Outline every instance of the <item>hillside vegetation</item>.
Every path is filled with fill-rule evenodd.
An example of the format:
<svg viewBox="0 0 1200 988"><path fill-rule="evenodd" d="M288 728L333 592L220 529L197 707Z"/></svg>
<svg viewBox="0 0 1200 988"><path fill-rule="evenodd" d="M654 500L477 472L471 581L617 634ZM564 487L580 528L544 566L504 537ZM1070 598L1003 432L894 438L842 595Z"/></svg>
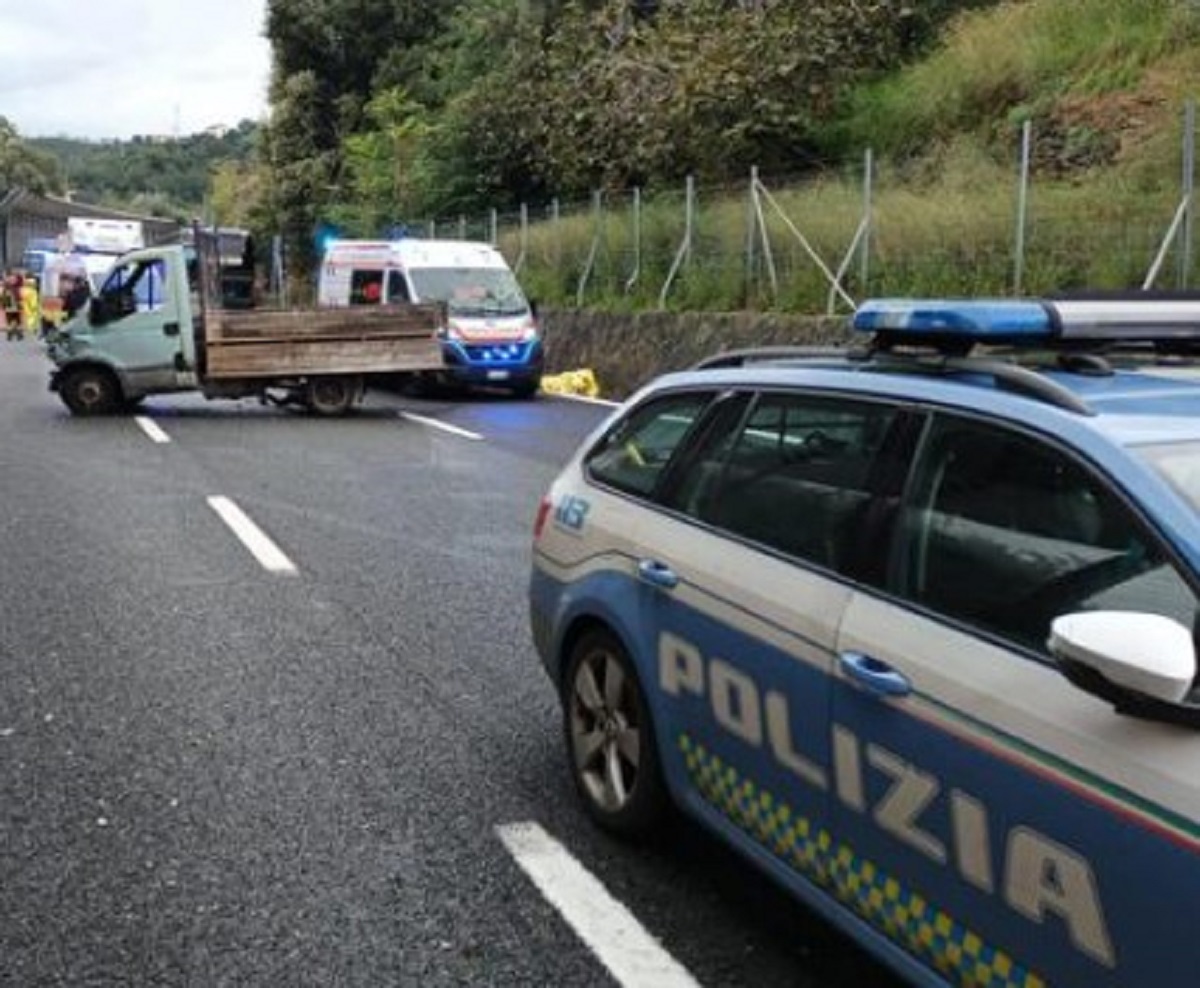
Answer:
<svg viewBox="0 0 1200 988"><path fill-rule="evenodd" d="M375 0L268 0L266 31L274 56L270 120L234 132L238 147L213 158L209 145L180 148L207 175L206 204L213 219L284 236L297 284L311 276L321 233L376 237L402 228L424 234L496 237L534 295L545 303L613 309L768 309L815 312L884 293L1031 293L1075 288L1141 286L1155 264L1159 288L1197 281L1185 223L1167 237L1184 197L1182 127L1200 70L1200 5L1190 0L634 0ZM38 142L35 155L12 159L25 173L55 152L70 184L101 200L171 209L196 195L195 175L160 146L125 149L99 167L71 149ZM1028 186L1021 190L1022 133L1030 133ZM831 292L829 274L841 269L843 295ZM186 194L163 192L164 180L188 184ZM687 179L695 182L690 211L683 196Z"/></svg>
<svg viewBox="0 0 1200 988"><path fill-rule="evenodd" d="M764 211L777 279L770 281L745 190L700 190L690 260L661 297L685 225L679 194L651 198L643 213L639 277L631 292L627 286L635 261L628 199L609 199L599 243L595 215L579 209L558 223L537 223L523 242L510 217L502 237L507 253L526 256L524 278L544 298L574 304L586 270L586 304L615 308L768 308L822 312L830 302L830 285L796 233L833 269L845 258L864 213L863 154L869 147L875 154L868 255L851 257L844 284L853 298L887 294L1001 294L1141 286L1164 246L1156 287L1196 284L1195 262L1183 272L1182 234L1163 244L1184 192L1181 166L1184 113L1200 71L1200 15L1195 4L1161 0L1024 0L964 14L950 24L929 56L869 84L853 88L819 140L827 160L843 163L794 184L765 179L774 200ZM1028 120L1032 139L1025 227L1017 242L1022 127Z"/></svg>

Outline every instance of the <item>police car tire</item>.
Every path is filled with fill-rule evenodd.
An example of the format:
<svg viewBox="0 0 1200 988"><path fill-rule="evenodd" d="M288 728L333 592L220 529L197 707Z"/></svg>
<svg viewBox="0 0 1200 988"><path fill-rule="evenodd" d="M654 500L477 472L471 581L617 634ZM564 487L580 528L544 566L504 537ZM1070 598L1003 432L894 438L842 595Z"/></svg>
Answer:
<svg viewBox="0 0 1200 988"><path fill-rule="evenodd" d="M596 629L586 633L577 641L568 658L562 689L561 705L569 765L574 783L589 816L602 828L622 837L649 837L660 831L672 810L663 775L651 714L634 667L621 643L608 630ZM579 766L576 752L577 732L575 718L577 681L583 666L597 661L611 662L620 667L625 684L620 705L623 717L630 715L638 733L638 762L627 797L620 807L606 806L596 795L594 785ZM591 711L578 711L586 716Z"/></svg>

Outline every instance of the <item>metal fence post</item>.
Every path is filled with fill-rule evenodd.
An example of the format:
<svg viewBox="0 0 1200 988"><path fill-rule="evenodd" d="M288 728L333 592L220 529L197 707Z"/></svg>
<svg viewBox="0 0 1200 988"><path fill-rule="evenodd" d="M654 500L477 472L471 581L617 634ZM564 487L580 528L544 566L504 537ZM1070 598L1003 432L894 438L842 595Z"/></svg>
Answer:
<svg viewBox="0 0 1200 988"><path fill-rule="evenodd" d="M498 211L494 206L490 212L490 245L495 246L498 241Z"/></svg>
<svg viewBox="0 0 1200 988"><path fill-rule="evenodd" d="M751 166L749 192L747 203L745 260L744 271L743 304L748 304L752 296L753 289L757 281L756 274L756 240L758 235L757 222L758 213L756 207L756 188L759 173L758 166Z"/></svg>
<svg viewBox="0 0 1200 988"><path fill-rule="evenodd" d="M624 290L626 294L630 293L638 281L641 271L642 234L641 229L641 187L634 187L633 192L631 230L633 250L633 268L624 285Z"/></svg>
<svg viewBox="0 0 1200 988"><path fill-rule="evenodd" d="M1195 100L1190 100L1186 103L1183 142L1182 169L1183 200L1186 204L1184 213L1177 284L1180 289L1186 289L1189 285L1192 261L1194 224L1195 138Z"/></svg>
<svg viewBox="0 0 1200 988"><path fill-rule="evenodd" d="M554 263L556 268L561 268L562 260L562 239L560 221L561 215L559 199L556 197L551 200L550 209L551 231L550 237L553 248Z"/></svg>
<svg viewBox="0 0 1200 988"><path fill-rule="evenodd" d="M871 234L873 222L873 149L867 148L864 157L864 200L863 213L865 224L863 228L863 235L860 247L860 281L859 292L862 297L868 297Z"/></svg>
<svg viewBox="0 0 1200 988"><path fill-rule="evenodd" d="M1022 128L1022 137L1017 219L1014 250L1014 276L1013 291L1015 296L1021 296L1023 288L1027 207L1031 150L1032 122L1026 119Z"/></svg>
<svg viewBox="0 0 1200 988"><path fill-rule="evenodd" d="M526 259L528 243L529 224L528 207L526 203L522 202L520 206L520 221L519 254L514 266L515 272L519 273L522 269Z"/></svg>
<svg viewBox="0 0 1200 988"><path fill-rule="evenodd" d="M596 190L593 195L595 226L594 236L591 247L577 286L576 303L578 307L582 307L586 288L592 274L598 254L602 236L603 212L602 191Z"/></svg>
<svg viewBox="0 0 1200 988"><path fill-rule="evenodd" d="M683 239L659 296L659 302L660 308L665 308L666 299L670 289L681 267L691 258L694 219L695 177L689 174L686 181L685 231Z"/></svg>

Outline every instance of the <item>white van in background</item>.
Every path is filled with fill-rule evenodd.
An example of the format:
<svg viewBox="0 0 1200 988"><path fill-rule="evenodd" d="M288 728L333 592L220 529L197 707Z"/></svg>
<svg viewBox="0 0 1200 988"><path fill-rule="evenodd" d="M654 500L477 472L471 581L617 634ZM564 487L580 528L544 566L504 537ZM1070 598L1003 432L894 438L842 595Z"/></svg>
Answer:
<svg viewBox="0 0 1200 988"><path fill-rule="evenodd" d="M327 306L440 302L447 304L447 327L443 340L445 382L503 388L523 398L534 395L540 384L545 359L534 311L500 252L484 242L410 239L393 241L337 240L328 244L322 261L318 289L318 303Z"/></svg>

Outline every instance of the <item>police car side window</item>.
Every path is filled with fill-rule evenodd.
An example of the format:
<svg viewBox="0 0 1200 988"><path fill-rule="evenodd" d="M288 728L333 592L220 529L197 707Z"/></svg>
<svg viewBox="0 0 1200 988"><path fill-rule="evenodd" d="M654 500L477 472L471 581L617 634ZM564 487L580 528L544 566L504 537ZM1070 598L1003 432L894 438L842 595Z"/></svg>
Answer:
<svg viewBox="0 0 1200 988"><path fill-rule="evenodd" d="M614 427L589 454L585 466L590 478L629 493L647 496L651 495L671 458L714 397L711 392L686 392L653 401L635 410Z"/></svg>
<svg viewBox="0 0 1200 988"><path fill-rule="evenodd" d="M870 498L869 479L895 413L891 408L875 404L794 394L762 394L734 433L714 436L710 448L699 451L680 487L679 509L711 525L807 561L845 572Z"/></svg>
<svg viewBox="0 0 1200 988"><path fill-rule="evenodd" d="M1043 653L1053 617L1083 610L1132 610L1165 614L1193 628L1198 604L1187 583L1125 505L1102 480L1062 452L1031 437L948 416L935 418L919 459L903 522L901 592L922 605Z"/></svg>

